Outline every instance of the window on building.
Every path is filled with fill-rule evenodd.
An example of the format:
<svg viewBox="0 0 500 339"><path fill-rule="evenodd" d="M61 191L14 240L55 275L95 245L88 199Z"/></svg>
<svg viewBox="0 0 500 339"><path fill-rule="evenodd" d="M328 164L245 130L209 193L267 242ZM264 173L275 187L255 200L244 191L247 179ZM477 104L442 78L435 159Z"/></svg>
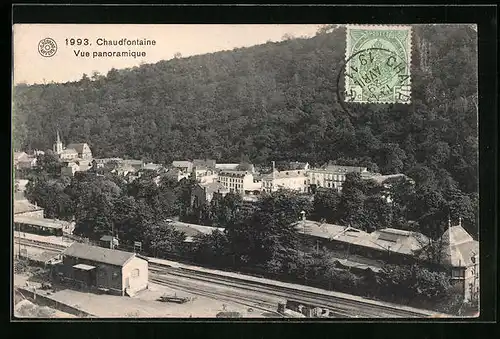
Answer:
<svg viewBox="0 0 500 339"><path fill-rule="evenodd" d="M462 269L453 269L452 272L452 277L455 278L463 278L465 275L465 271Z"/></svg>
<svg viewBox="0 0 500 339"><path fill-rule="evenodd" d="M139 269L134 269L133 271L132 269L131 276L132 278L136 278L139 277Z"/></svg>

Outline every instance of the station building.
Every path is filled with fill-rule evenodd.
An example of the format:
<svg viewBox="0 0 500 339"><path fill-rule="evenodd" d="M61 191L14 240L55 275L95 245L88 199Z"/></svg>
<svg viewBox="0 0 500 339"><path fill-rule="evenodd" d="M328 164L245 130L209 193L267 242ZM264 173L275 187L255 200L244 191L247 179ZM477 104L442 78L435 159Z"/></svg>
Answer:
<svg viewBox="0 0 500 339"><path fill-rule="evenodd" d="M131 296L140 291L148 288L148 260L145 258L134 253L93 246L76 242L63 251L58 259L52 263L52 275L55 280L65 283L69 283L78 288L93 290L98 290L102 292L119 295L127 295Z"/></svg>
<svg viewBox="0 0 500 339"><path fill-rule="evenodd" d="M333 262L338 266L345 267L355 270L370 270L377 273L385 264L406 264L419 263L430 268L436 268L449 274L451 283L455 286L457 291L467 301L478 300L479 292L479 242L472 237L462 226L460 221L458 225L452 226L450 220L448 228L439 240L433 240L420 233L390 228L383 228L370 233L348 226L336 225L308 220L304 218L295 224L305 250L313 248L327 250L337 259ZM437 263L426 256L426 249L434 248L441 243L442 259Z"/></svg>

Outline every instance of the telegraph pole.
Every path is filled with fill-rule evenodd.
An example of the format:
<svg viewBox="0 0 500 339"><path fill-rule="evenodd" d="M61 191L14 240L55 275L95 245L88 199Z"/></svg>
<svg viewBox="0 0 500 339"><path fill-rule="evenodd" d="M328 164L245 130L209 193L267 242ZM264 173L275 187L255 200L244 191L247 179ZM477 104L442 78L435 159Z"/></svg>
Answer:
<svg viewBox="0 0 500 339"><path fill-rule="evenodd" d="M20 260L21 256L21 224L18 224L18 229L19 233L18 240L18 257Z"/></svg>
<svg viewBox="0 0 500 339"><path fill-rule="evenodd" d="M477 254L473 252L472 257L471 255L471 260L473 264L473 281L471 287L472 291L471 292L471 301L475 301L477 296L476 289L477 270L476 255Z"/></svg>
<svg viewBox="0 0 500 339"><path fill-rule="evenodd" d="M302 222L303 232L305 236L306 234L306 222L305 211L301 211L302 218ZM302 255L304 270L304 281L306 284L306 267L305 250L304 252L303 250Z"/></svg>
<svg viewBox="0 0 500 339"><path fill-rule="evenodd" d="M111 226L111 241L110 248L113 249L114 249L114 223L112 223Z"/></svg>
<svg viewBox="0 0 500 339"><path fill-rule="evenodd" d="M271 192L274 192L275 180L275 161L272 161L272 181Z"/></svg>

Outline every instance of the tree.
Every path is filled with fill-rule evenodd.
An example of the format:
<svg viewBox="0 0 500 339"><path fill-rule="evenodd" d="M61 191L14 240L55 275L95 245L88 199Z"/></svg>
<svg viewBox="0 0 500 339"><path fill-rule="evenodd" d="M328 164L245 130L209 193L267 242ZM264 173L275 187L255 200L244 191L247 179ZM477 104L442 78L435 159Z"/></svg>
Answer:
<svg viewBox="0 0 500 339"><path fill-rule="evenodd" d="M363 206L363 210L365 214L365 223L362 228L368 232L372 232L376 230L381 228L392 227L391 216L391 211L389 203L382 197L378 196L370 196L365 199Z"/></svg>
<svg viewBox="0 0 500 339"><path fill-rule="evenodd" d="M243 201L240 195L235 193L230 192L220 199L220 197L216 197L212 205L212 211L215 224L219 227L226 228L231 228L234 223L235 223L238 216L238 213L243 203Z"/></svg>
<svg viewBox="0 0 500 339"><path fill-rule="evenodd" d="M144 218L144 215L149 216L153 214L152 212L148 215L147 209L150 207L143 203L137 202L134 197L124 195L120 195L114 198L113 204L112 219L114 232L113 233L123 242L131 244L135 241L143 241L145 228L143 223L150 218Z"/></svg>
<svg viewBox="0 0 500 339"><path fill-rule="evenodd" d="M450 187L444 192L444 196L446 208L449 212L450 217L456 223L460 217L464 227L470 230L472 235L478 234L478 230L473 226L476 225L476 216L478 207L477 201L475 201L469 196L465 194L459 189L456 187Z"/></svg>
<svg viewBox="0 0 500 339"><path fill-rule="evenodd" d="M404 162L406 159L406 153L400 148L398 144L390 143L386 143L381 146L380 153L380 168L383 173L391 174L396 173L401 173L404 167Z"/></svg>
<svg viewBox="0 0 500 339"><path fill-rule="evenodd" d="M75 225L74 234L94 240L98 240L105 235L110 235L113 225L112 215L113 207L111 200L106 195L96 192L92 192L82 198L76 205L75 218L76 223Z"/></svg>
<svg viewBox="0 0 500 339"><path fill-rule="evenodd" d="M412 217L411 212L414 204L415 194L415 186L413 181L406 177L401 178L397 178L393 180L390 179L385 183L389 185L388 196L390 198L391 216L391 223L396 228L405 229L409 228L408 223Z"/></svg>
<svg viewBox="0 0 500 339"><path fill-rule="evenodd" d="M338 28L341 25L331 24L328 24L324 25L320 25L318 29L316 34L319 35L330 33L334 30Z"/></svg>
<svg viewBox="0 0 500 339"><path fill-rule="evenodd" d="M418 221L420 232L434 239L440 237L446 227L448 218L446 206L446 202L440 191L431 190L425 186L416 188L415 198L412 210L413 220Z"/></svg>
<svg viewBox="0 0 500 339"><path fill-rule="evenodd" d="M58 155L49 150L43 154L37 155L37 173L45 173L51 177L56 178L60 176L61 172L61 168L62 166L59 160Z"/></svg>
<svg viewBox="0 0 500 339"><path fill-rule="evenodd" d="M197 184L195 180L191 178L187 179L183 179L180 181L176 191L177 201L177 208L178 206L180 217L184 217L192 213L192 192L195 185Z"/></svg>
<svg viewBox="0 0 500 339"><path fill-rule="evenodd" d="M287 253L288 249L292 249L298 247L298 240L296 228L296 223L302 210L308 213L312 210L311 201L291 191L279 190L268 195L262 196L257 203L255 212L243 218L237 219L233 226L226 230L229 241L232 247L231 249L238 259L251 263L255 265L264 265L270 260L274 258L278 258L282 260L281 254Z"/></svg>
<svg viewBox="0 0 500 339"><path fill-rule="evenodd" d="M77 173L73 178L70 185L66 188L66 192L72 199L76 224L74 233L86 237L97 240L104 235L110 235L113 225L113 213L115 200L122 192L120 188L111 180L88 173Z"/></svg>
<svg viewBox="0 0 500 339"><path fill-rule="evenodd" d="M42 176L40 177L36 177L32 180L30 180L26 188L25 196L30 201L35 203L44 209L44 216L47 218L55 218L65 220L72 220L73 211L71 197L65 193L65 188L68 184L67 178L55 179L51 179L46 176Z"/></svg>
<svg viewBox="0 0 500 339"><path fill-rule="evenodd" d="M143 200L152 210L158 220L163 220L171 216L179 210L178 205L178 195L177 188L170 181L162 180L158 186L154 180L155 174L144 174L139 178L138 178L127 185L127 190L128 194L138 200Z"/></svg>
<svg viewBox="0 0 500 339"><path fill-rule="evenodd" d="M446 298L449 294L451 287L448 276L442 272L435 272L415 264L413 265L386 265L378 275L378 282L381 287L382 292L387 296L397 300L410 301L416 299L422 299L425 301L437 301Z"/></svg>
<svg viewBox="0 0 500 339"><path fill-rule="evenodd" d="M183 243L185 239L185 234L177 231L172 226L165 222L161 222L157 223L148 223L146 235L147 247L151 252L155 254L155 257L167 258L170 256L178 256L181 252L183 247Z"/></svg>
<svg viewBox="0 0 500 339"><path fill-rule="evenodd" d="M339 216L338 206L340 199L340 194L334 189L318 189L314 195L313 208L313 215L315 219L319 221L324 219L326 222L333 223L338 222L338 214Z"/></svg>
<svg viewBox="0 0 500 339"><path fill-rule="evenodd" d="M363 203L366 197L363 191L365 186L359 173L347 173L345 182L343 184L338 208L340 212L339 216L339 220L342 224L354 227L362 227L364 223Z"/></svg>
<svg viewBox="0 0 500 339"><path fill-rule="evenodd" d="M233 258L229 254L229 243L226 235L218 230L211 232L213 233L196 236L194 240L195 243L193 252L194 260L200 263L222 267L226 267L233 264L232 260Z"/></svg>

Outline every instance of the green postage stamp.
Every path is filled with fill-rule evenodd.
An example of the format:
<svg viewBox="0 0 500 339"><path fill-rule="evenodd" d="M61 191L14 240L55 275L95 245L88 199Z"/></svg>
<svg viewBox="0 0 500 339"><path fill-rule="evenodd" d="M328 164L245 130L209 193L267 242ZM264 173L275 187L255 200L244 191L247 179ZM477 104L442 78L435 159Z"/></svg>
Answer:
<svg viewBox="0 0 500 339"><path fill-rule="evenodd" d="M373 25L348 25L347 30L345 76L345 101L360 103L398 103L407 104L411 102L411 53L412 49L411 40L411 26Z"/></svg>

